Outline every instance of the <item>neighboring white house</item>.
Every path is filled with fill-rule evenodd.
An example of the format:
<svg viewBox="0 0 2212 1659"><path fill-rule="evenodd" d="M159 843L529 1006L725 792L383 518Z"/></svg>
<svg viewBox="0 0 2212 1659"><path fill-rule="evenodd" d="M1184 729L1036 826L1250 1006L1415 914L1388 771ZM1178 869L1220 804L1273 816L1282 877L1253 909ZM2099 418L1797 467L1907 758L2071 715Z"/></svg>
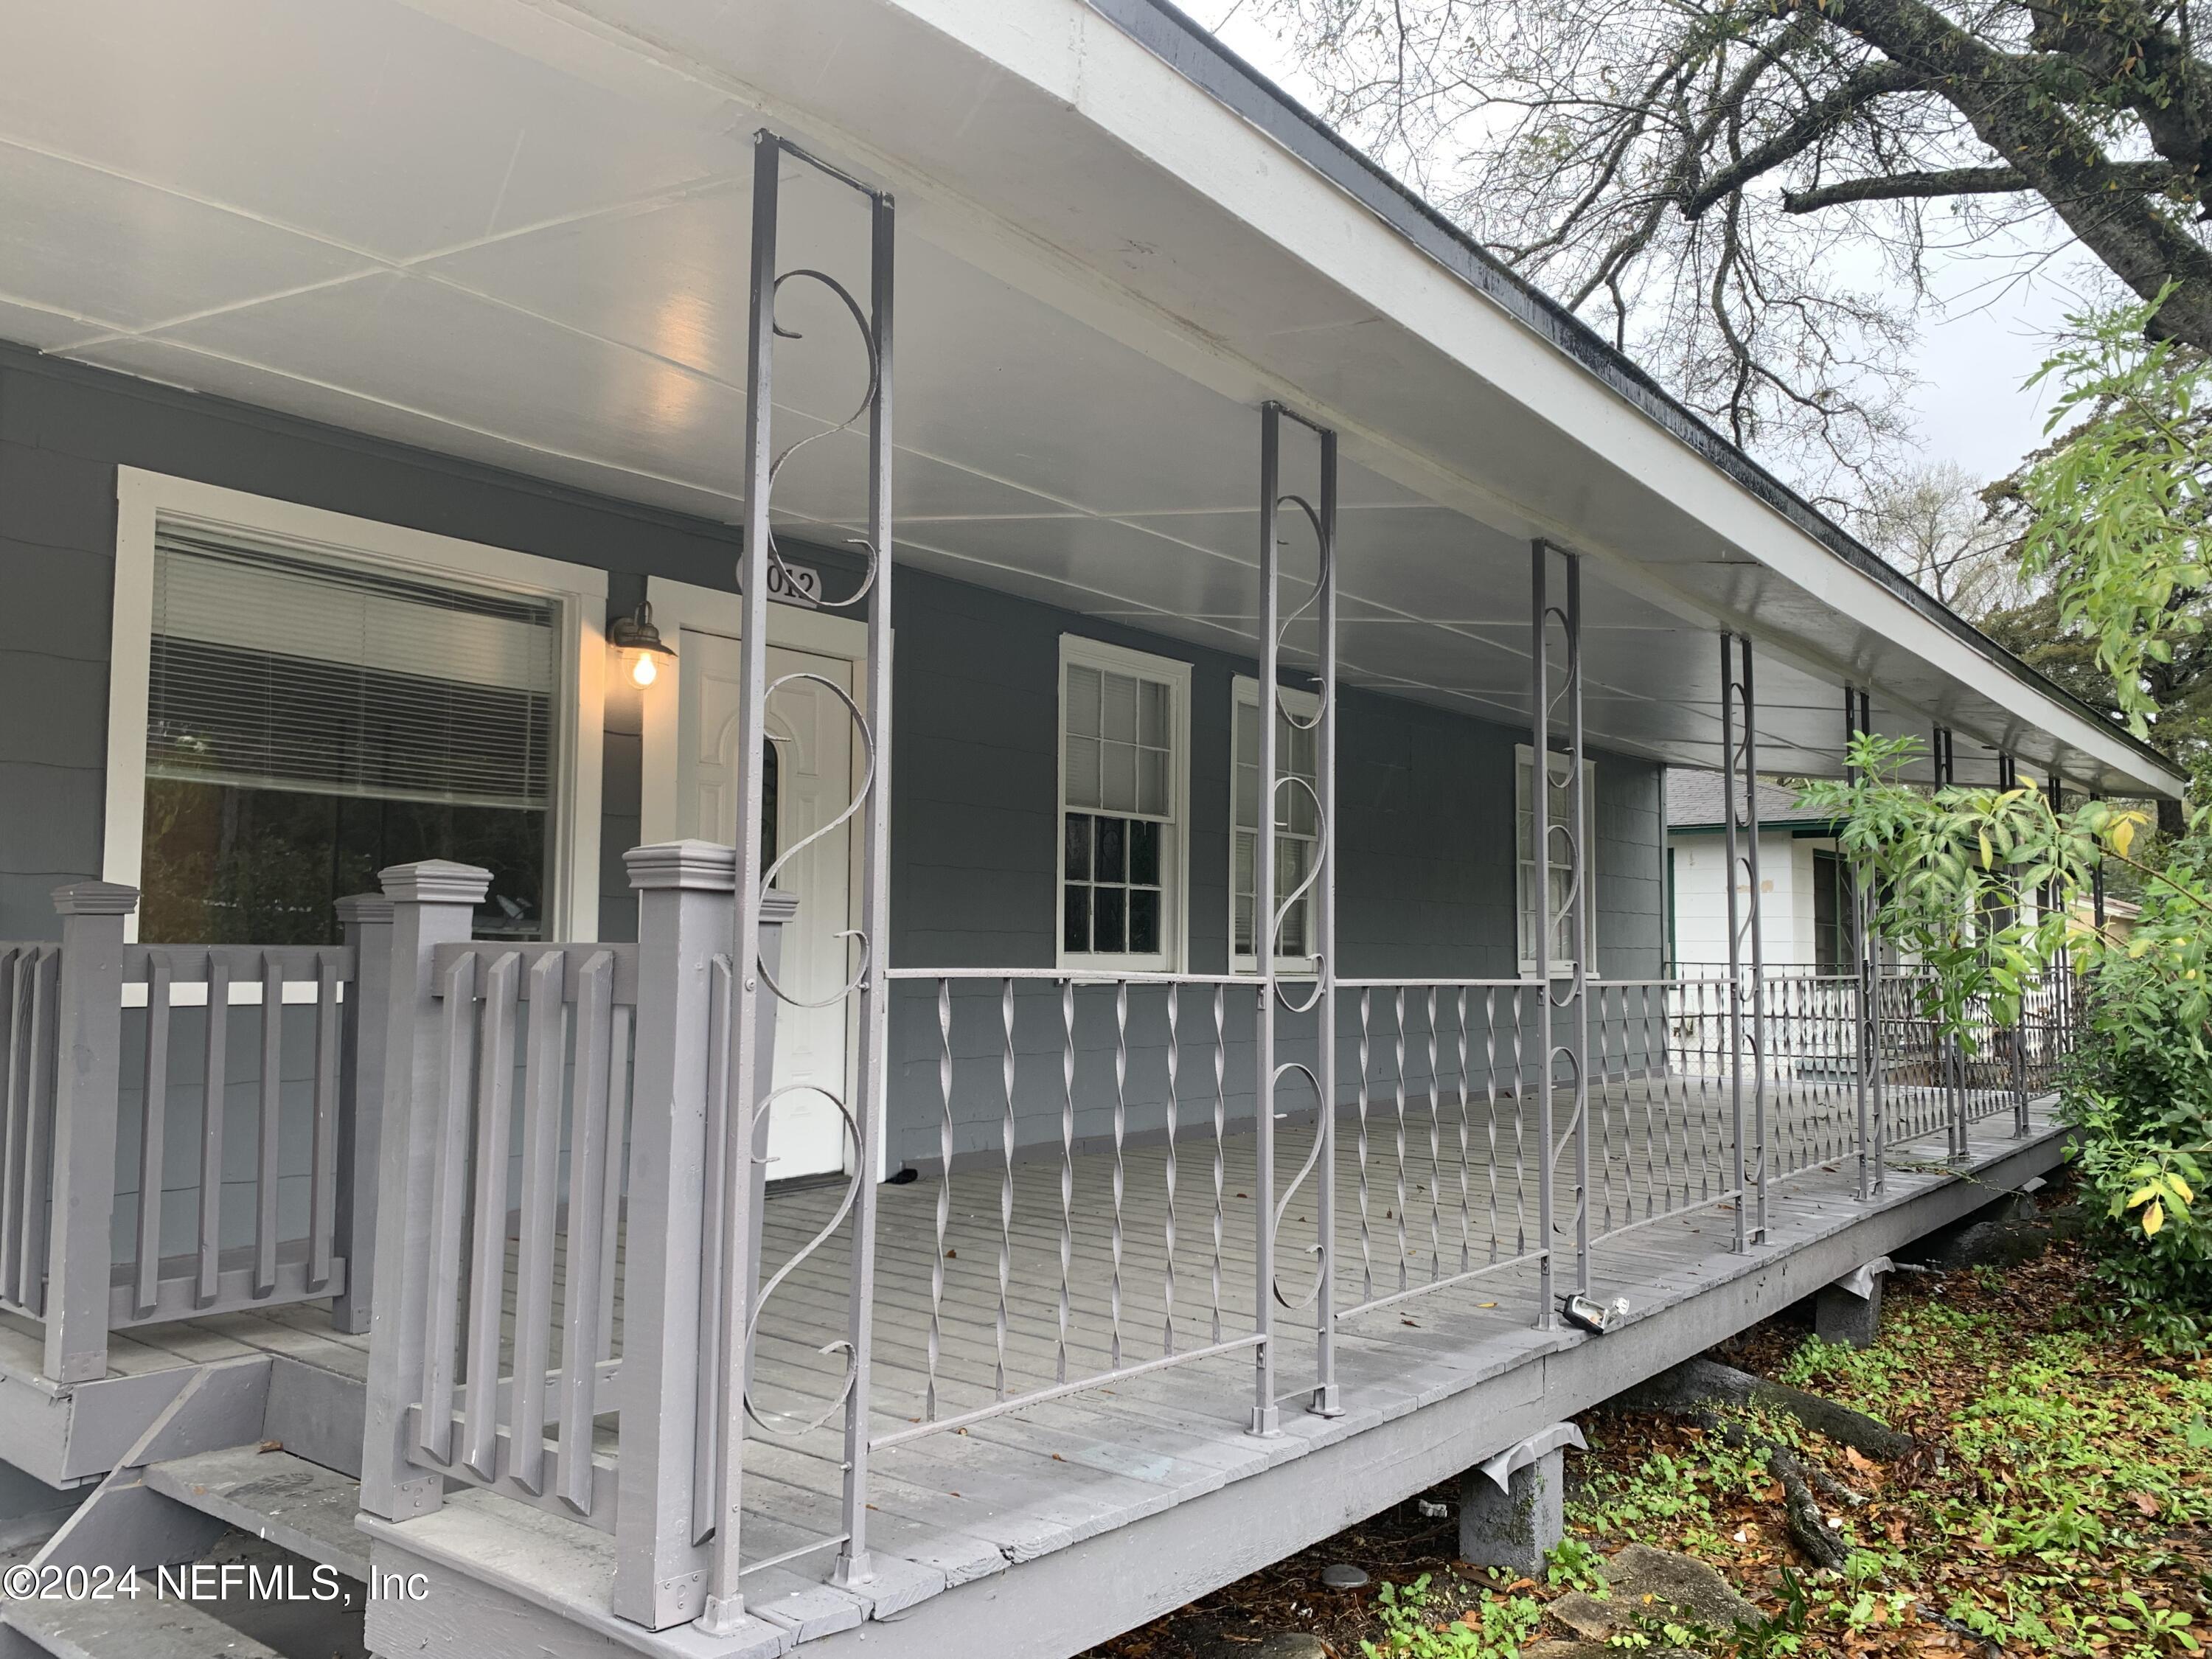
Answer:
<svg viewBox="0 0 2212 1659"><path fill-rule="evenodd" d="M1850 960L1847 872L1838 854L1833 821L1799 808L1796 789L1762 781L1757 789L1761 946L1767 966L1803 966L1833 971ZM1669 959L1684 969L1728 961L1727 860L1722 775L1709 771L1670 768L1665 783ZM1747 877L1739 869L1735 883L1747 904Z"/></svg>

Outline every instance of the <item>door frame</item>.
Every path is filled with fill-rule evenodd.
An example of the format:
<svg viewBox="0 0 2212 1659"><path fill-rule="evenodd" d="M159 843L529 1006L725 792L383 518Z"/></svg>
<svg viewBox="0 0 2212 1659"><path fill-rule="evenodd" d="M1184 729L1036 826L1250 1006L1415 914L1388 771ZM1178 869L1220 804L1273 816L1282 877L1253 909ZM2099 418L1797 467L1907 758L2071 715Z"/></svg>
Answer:
<svg viewBox="0 0 2212 1659"><path fill-rule="evenodd" d="M684 664L681 633L684 628L739 639L743 601L738 592L649 575L646 595L662 636L678 647L675 659L641 692L641 841L647 845L676 839L679 817L681 687ZM867 628L861 619L771 600L768 606L769 644L851 663L855 696L866 687ZM848 915L857 917L865 865L861 821L856 815L848 831ZM859 1082L859 999L848 999L845 1069L849 1093ZM873 1127L878 1152L878 1181L887 1173L885 1125L880 1117ZM865 757L857 738L852 745L848 788L857 782Z"/></svg>

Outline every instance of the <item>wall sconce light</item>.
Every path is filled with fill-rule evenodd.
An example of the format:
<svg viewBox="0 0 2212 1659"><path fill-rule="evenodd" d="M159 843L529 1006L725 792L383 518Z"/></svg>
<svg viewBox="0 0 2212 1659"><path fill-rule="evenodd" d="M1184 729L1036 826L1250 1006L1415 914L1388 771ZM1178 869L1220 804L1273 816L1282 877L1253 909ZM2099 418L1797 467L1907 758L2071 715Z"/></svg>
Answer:
<svg viewBox="0 0 2212 1659"><path fill-rule="evenodd" d="M659 657L673 659L677 654L672 647L664 642L653 620L650 602L641 602L634 615L614 618L608 631L609 641L629 660L629 678L640 688L651 686L658 678Z"/></svg>

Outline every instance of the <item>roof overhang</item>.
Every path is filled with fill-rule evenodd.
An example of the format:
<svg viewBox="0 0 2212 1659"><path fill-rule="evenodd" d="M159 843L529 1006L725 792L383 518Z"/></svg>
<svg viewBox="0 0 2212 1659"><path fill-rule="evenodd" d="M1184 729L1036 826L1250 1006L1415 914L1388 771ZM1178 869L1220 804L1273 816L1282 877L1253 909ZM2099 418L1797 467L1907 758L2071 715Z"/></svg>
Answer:
<svg viewBox="0 0 2212 1659"><path fill-rule="evenodd" d="M1234 650L1254 641L1257 404L1281 398L1343 434L1345 659L1350 679L1505 721L1528 720L1528 543L1540 538L1587 556L1586 704L1598 742L1686 765L1719 763L1718 629L1758 641L1763 769L1832 771L1842 750L1842 684L1870 686L1884 730L1955 729L1963 777L2003 751L2092 789L2178 793L2183 780L2148 750L2038 678L1872 560L1163 6L1133 0L762 0L740 7L657 0L379 0L331 11L252 0L191 19L144 0L104 13L30 8L0 24L0 42L46 70L0 118L0 204L65 266L55 285L100 303L50 305L0 269L0 331L72 357L667 507L734 518L741 476L747 133L764 121L896 191L902 217L897 528L902 557L1101 617ZM796 530L836 542L860 521L861 477L827 444L828 467L779 485L778 511ZM787 248L855 273L859 215L796 179L785 195ZM853 366L795 349L778 363L778 410L796 432L850 405ZM143 267L107 301L117 252Z"/></svg>

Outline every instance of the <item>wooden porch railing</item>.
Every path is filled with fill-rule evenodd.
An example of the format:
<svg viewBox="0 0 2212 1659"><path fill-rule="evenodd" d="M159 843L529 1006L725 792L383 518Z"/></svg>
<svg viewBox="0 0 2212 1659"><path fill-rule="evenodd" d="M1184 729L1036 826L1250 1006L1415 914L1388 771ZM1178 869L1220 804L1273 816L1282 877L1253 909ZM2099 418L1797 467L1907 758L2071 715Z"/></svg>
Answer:
<svg viewBox="0 0 2212 1659"><path fill-rule="evenodd" d="M641 901L638 944L514 945L471 940L469 919L490 878L472 866L428 862L383 872L391 918L382 1179L362 1507L398 1521L434 1511L450 1480L586 1523L618 1539L616 1608L637 1622L664 1627L697 1613L715 1455L721 1233L729 1212L721 1192L735 864L731 848L693 842L632 849L626 860ZM772 893L763 917L762 960L773 974L793 901ZM595 1445L598 1420L611 1413L620 1422L620 1457Z"/></svg>
<svg viewBox="0 0 2212 1659"><path fill-rule="evenodd" d="M377 1083L357 1073L362 1022L380 1018L381 982L361 978L361 962L382 959L380 901L346 901L347 943L334 947L125 944L124 933L138 894L130 886L90 881L57 890L61 941L0 944L0 1088L5 1088L0 1159L0 1309L42 1323L45 1376L59 1383L105 1376L111 1330L330 1296L340 1329L366 1328L366 1286L349 1284L353 1239L374 1222L374 1190L361 1180L362 1139L374 1142Z"/></svg>

